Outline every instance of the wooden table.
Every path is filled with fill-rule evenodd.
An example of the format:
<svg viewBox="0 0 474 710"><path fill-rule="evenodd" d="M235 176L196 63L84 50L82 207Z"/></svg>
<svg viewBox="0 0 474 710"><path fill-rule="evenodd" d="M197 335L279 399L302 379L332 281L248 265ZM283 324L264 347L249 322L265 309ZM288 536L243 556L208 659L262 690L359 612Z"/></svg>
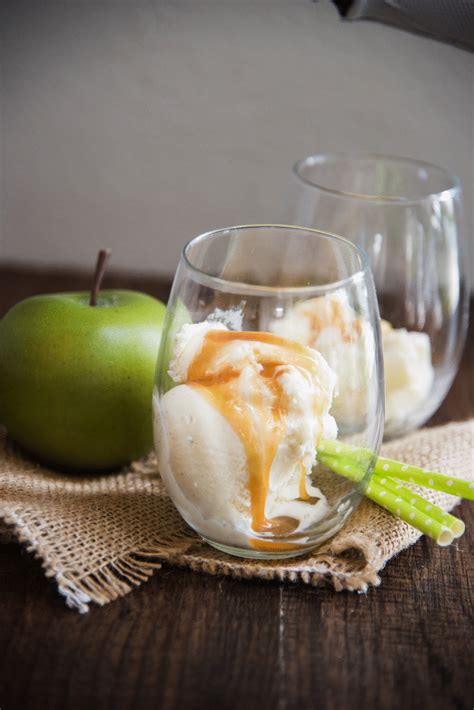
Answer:
<svg viewBox="0 0 474 710"><path fill-rule="evenodd" d="M44 578L39 563L17 545L0 545L0 710L65 710L71 708L110 710L161 708L212 710L231 708L284 710L296 708L326 710L379 710L387 708L427 710L472 710L474 703L472 636L472 549L474 529L474 507L463 504L458 512L467 523L467 534L456 544L443 550L424 538L389 564L382 574L382 586L363 595L285 584L236 581L166 567L138 590L104 608L94 607L85 617L66 609L53 584ZM5 271L0 272L0 313L17 300L34 293L87 287L87 280L78 276ZM474 415L473 367L474 363L474 332L472 328L458 377L447 399L432 420L433 425ZM108 284L139 288L166 298L167 284L121 277L108 279Z"/></svg>

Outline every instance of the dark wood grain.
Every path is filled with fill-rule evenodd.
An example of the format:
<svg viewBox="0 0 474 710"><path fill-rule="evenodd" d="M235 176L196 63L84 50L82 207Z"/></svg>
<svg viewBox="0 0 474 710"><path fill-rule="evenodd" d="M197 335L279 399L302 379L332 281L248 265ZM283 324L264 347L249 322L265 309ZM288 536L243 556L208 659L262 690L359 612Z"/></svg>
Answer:
<svg viewBox="0 0 474 710"><path fill-rule="evenodd" d="M281 710L296 708L325 710L442 709L471 710L474 705L472 630L473 541L474 509L463 503L458 512L467 523L467 534L455 545L443 550L424 539L392 561L382 573L382 586L362 595L273 583L241 582L166 568L134 593L104 608L94 608L84 617L66 609L53 584L45 580L38 562L16 545L0 545L0 710L58 710L81 708L120 710L143 708ZM11 269L0 271L0 312L27 294L89 287L89 277L72 274L44 274ZM448 397L431 422L440 423L474 416L473 358L474 332L472 328L460 371ZM106 285L139 288L164 299L169 285L150 278L109 275Z"/></svg>

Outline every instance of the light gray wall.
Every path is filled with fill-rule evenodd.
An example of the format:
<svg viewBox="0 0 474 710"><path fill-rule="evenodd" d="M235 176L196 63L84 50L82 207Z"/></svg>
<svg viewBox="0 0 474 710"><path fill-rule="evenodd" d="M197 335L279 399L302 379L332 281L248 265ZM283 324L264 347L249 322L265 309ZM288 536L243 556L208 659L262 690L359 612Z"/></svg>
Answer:
<svg viewBox="0 0 474 710"><path fill-rule="evenodd" d="M1 259L10 261L90 266L100 245L112 246L114 265L140 271L173 272L182 246L191 236L211 228L245 222L274 221L280 215L291 163L307 154L327 150L367 150L419 157L445 166L459 175L464 185L469 238L472 233L473 91L473 56L452 47L375 24L341 22L330 0L206 0L59 2L2 1L1 21L3 73L0 91L2 119Z"/></svg>

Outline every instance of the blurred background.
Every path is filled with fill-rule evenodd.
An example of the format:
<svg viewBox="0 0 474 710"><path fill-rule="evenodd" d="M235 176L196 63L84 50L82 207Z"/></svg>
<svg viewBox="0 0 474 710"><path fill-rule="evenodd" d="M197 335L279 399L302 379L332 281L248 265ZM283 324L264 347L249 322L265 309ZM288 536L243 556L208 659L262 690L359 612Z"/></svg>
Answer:
<svg viewBox="0 0 474 710"><path fill-rule="evenodd" d="M449 45L370 22L343 22L330 0L194 0L62 2L3 0L0 4L1 59L0 112L1 121L0 256L2 264L29 267L51 266L90 270L100 245L113 248L113 267L166 278L173 274L183 244L199 232L238 223L278 221L285 199L291 167L296 160L314 152L357 150L397 154L438 163L460 176L464 188L466 232L473 256L473 54Z"/></svg>

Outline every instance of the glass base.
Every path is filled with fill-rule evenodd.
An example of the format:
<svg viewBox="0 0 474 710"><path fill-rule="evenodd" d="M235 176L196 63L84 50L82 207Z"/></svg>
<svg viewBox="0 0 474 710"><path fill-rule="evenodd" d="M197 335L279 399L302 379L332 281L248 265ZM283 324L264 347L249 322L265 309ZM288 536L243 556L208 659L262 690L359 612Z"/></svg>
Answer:
<svg viewBox="0 0 474 710"><path fill-rule="evenodd" d="M251 559L271 560L288 559L302 556L310 552L318 546L318 544L310 545L299 550L279 551L263 551L248 549L236 548L218 543L201 536L204 541L217 550L226 554L236 557Z"/></svg>

